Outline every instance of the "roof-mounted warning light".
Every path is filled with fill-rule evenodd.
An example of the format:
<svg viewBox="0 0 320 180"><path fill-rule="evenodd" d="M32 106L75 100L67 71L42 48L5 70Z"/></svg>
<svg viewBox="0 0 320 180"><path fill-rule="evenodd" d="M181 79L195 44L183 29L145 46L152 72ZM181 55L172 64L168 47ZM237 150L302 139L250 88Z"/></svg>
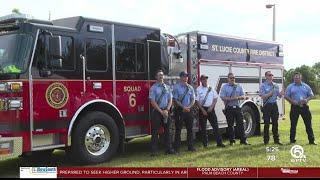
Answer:
<svg viewBox="0 0 320 180"><path fill-rule="evenodd" d="M26 20L32 19L34 18L30 15L26 14L11 14L4 16L0 17L0 24L3 23L13 23Z"/></svg>
<svg viewBox="0 0 320 180"><path fill-rule="evenodd" d="M201 42L202 44L206 44L207 42L207 36L205 35L201 35Z"/></svg>
<svg viewBox="0 0 320 180"><path fill-rule="evenodd" d="M4 25L3 24L7 25L7 24L11 25L15 25L19 23L25 23L23 22L34 23L50 25L53 25L52 21L48 21L44 20L34 19L34 17L30 15L26 14L11 14L4 16L0 17L0 25Z"/></svg>

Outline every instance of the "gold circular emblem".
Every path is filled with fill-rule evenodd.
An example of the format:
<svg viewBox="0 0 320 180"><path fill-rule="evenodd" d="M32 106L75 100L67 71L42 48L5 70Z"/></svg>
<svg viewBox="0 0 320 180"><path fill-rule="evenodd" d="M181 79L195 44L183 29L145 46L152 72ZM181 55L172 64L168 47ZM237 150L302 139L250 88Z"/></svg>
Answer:
<svg viewBox="0 0 320 180"><path fill-rule="evenodd" d="M69 98L69 96L67 88L61 83L53 83L47 88L46 93L46 98L47 102L52 108L59 109L63 107L64 107L67 102Z"/></svg>

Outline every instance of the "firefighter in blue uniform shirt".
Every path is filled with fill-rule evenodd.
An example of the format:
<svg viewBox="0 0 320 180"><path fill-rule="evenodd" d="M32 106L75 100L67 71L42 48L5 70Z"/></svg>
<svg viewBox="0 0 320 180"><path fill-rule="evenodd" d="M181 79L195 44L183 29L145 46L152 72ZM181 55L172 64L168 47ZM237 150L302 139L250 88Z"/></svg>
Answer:
<svg viewBox="0 0 320 180"><path fill-rule="evenodd" d="M196 103L199 108L199 123L201 131L202 136L203 146L206 147L208 146L208 137L206 128L207 122L208 119L213 129L214 134L216 141L218 147L225 147L225 145L223 144L221 135L219 133L219 129L218 124L217 117L215 113L215 106L218 98L218 94L217 93L213 88L208 85L208 76L204 75L200 76L201 85L197 88L196 93Z"/></svg>
<svg viewBox="0 0 320 180"><path fill-rule="evenodd" d="M164 74L162 70L158 70L156 74L156 76L157 82L150 88L149 97L153 110L152 109L151 130L151 156L155 156L158 148L158 141L159 143L158 135L158 131L160 127L161 123L164 128L164 133L166 149L165 153L168 154L173 154L174 152L172 148L170 133L169 128L170 130L171 119L169 115L171 113L169 112L172 104L172 94L169 86L164 83Z"/></svg>
<svg viewBox="0 0 320 180"><path fill-rule="evenodd" d="M282 90L280 93L279 88L279 86L273 82L273 75L270 71L266 71L268 72L265 72L266 81L260 85L260 95L263 100L263 109L262 114L263 112L264 128L264 143L266 146L269 142L269 134L270 118L272 122L272 130L274 142L275 144L282 145L279 138L278 127L278 122L279 114L277 102L277 97L282 97L283 93Z"/></svg>
<svg viewBox="0 0 320 180"><path fill-rule="evenodd" d="M287 88L285 94L285 99L291 104L290 117L291 124L290 133L290 143L295 143L296 141L295 137L296 135L296 128L299 116L300 115L301 115L304 121L304 122L308 136L309 144L313 145L317 145L316 144L312 127L312 116L309 109L308 103L314 96L314 95L311 88L307 84L302 82L302 75L298 72L294 74L294 83L291 83Z"/></svg>
<svg viewBox="0 0 320 180"><path fill-rule="evenodd" d="M225 109L224 113L225 113L228 125L227 131L229 136L230 144L231 146L235 144L235 139L234 122L236 122L236 126L239 131L240 135L240 144L246 145L250 145L247 141L245 136L243 119L243 115L240 107L240 103L239 100L243 100L248 98L244 95L243 89L240 85L235 83L235 77L233 73L229 73L227 77L228 77L228 83L223 85L220 92L220 96L222 100L223 100L225 105Z"/></svg>
<svg viewBox="0 0 320 180"><path fill-rule="evenodd" d="M188 74L185 72L181 72L180 75L180 82L174 85L173 90L173 100L175 104L175 127L176 125L175 134L175 138L174 147L176 152L179 153L179 151L181 140L181 131L183 123L184 122L186 126L187 130L187 136L188 150L191 151L196 151L193 144L193 115L191 111L191 107L194 105L195 101L195 93L193 87L187 83L188 81Z"/></svg>

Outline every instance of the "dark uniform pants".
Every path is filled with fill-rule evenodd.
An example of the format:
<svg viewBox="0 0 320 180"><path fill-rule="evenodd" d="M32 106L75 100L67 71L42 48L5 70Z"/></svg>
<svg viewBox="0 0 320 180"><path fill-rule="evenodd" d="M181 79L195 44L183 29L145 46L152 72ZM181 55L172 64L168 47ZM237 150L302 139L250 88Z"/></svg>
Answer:
<svg viewBox="0 0 320 180"><path fill-rule="evenodd" d="M193 116L191 112L181 112L181 111L176 113L175 126L175 138L174 147L176 151L179 151L180 146L181 142L181 130L183 125L183 121L185 123L187 131L187 137L188 149L193 148L193 130L192 132L193 124Z"/></svg>
<svg viewBox="0 0 320 180"><path fill-rule="evenodd" d="M201 111L200 109L199 112L199 123L201 130L202 138L204 147L205 146L208 144L208 137L206 128L207 122L208 119L213 129L214 136L216 140L217 144L222 144L222 138L220 134L219 133L219 129L218 124L217 117L214 110L212 112L208 113L208 116L204 116ZM209 107L203 107L207 112L208 108Z"/></svg>
<svg viewBox="0 0 320 180"><path fill-rule="evenodd" d="M152 152L156 152L158 149L159 140L158 135L158 133L161 123L164 128L164 140L166 148L166 151L172 149L172 146L170 134L170 128L171 120L170 115L168 118L166 123L164 123L164 118L161 114L161 113L156 110L154 110L152 111L151 130L151 150Z"/></svg>
<svg viewBox="0 0 320 180"><path fill-rule="evenodd" d="M234 122L236 122L236 127L238 130L240 134L240 142L242 143L246 142L246 139L244 131L243 115L240 107L235 107L235 108L228 106L226 109L226 117L228 125L227 131L228 133L230 142L235 142L235 135L234 126Z"/></svg>
<svg viewBox="0 0 320 180"><path fill-rule="evenodd" d="M278 121L279 115L277 103L267 103L264 107L263 117L264 123L264 142L267 143L269 142L269 134L270 118L272 123L272 128L273 138L275 143L279 142L278 124Z"/></svg>
<svg viewBox="0 0 320 180"><path fill-rule="evenodd" d="M305 125L307 134L308 134L308 139L310 143L314 142L315 138L314 137L311 119L312 121L312 116L310 112L308 104L301 107L297 105L291 105L290 118L291 123L290 134L290 140L291 142L295 142L296 130L297 123L298 121L299 115L301 115Z"/></svg>

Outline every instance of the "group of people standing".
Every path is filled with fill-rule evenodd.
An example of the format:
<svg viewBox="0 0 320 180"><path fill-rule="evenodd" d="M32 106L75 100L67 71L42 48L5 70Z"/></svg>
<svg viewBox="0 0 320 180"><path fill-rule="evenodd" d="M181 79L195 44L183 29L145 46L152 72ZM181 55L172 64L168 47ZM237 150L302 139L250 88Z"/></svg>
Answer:
<svg viewBox="0 0 320 180"><path fill-rule="evenodd" d="M312 116L308 104L309 101L315 97L310 86L303 82L302 81L302 75L298 72L294 73L293 80L294 82L289 85L286 89L286 91L282 90L280 92L278 85L273 82L274 75L270 71L265 72L266 81L261 85L260 90L260 95L263 100L263 108L262 108L264 124L264 143L266 146L269 142L269 129L270 121L272 124L272 129L274 141L275 144L282 145L280 141L278 130L278 121L279 115L277 103L277 97L283 97L291 104L290 117L291 126L290 127L290 144L296 143L296 129L298 121L300 114L304 122L308 136L309 144L312 145L317 145L314 136L312 126Z"/></svg>
<svg viewBox="0 0 320 180"><path fill-rule="evenodd" d="M246 138L244 130L243 116L240 105L240 100L245 100L249 98L245 95L242 86L235 82L235 77L233 73L228 73L228 82L222 86L219 95L208 83L208 76L204 75L200 76L201 85L195 91L193 87L188 84L188 73L184 72L180 72L180 82L174 85L172 92L170 86L164 83L164 74L162 70L158 70L156 73L157 82L150 88L149 97L152 106L151 127L151 156L157 155L159 141L158 132L161 125L164 129L164 141L166 146L165 151L166 154L179 154L181 141L181 130L184 122L187 130L187 139L188 151L196 151L193 140L193 123L194 117L192 109L195 105L199 110L199 125L201 132L203 147L208 147L208 137L206 129L208 119L213 129L214 136L218 147L225 148L219 129L217 117L215 113L215 106L219 96L223 101L225 105L224 113L226 117L228 126L227 131L229 137L229 141L231 146L235 144L235 131L234 126L235 122L240 136L240 144L245 145L250 145ZM262 108L264 124L264 143L266 146L269 142L269 127L272 122L272 131L275 144L282 145L279 138L278 127L278 121L279 115L277 103L277 97L285 96L291 105L290 120L291 120L290 139L290 143L295 143L296 128L299 115L301 115L305 124L310 144L316 145L313 133L311 122L312 117L308 105L308 101L313 98L313 93L310 87L301 81L301 74L297 72L294 76L294 83L290 84L285 92L280 90L277 84L273 82L273 75L270 70L265 73L266 81L260 85L260 95L263 100L263 108ZM173 110L175 122L175 137L173 143L170 134L170 128L172 121L170 114L171 109ZM171 108L174 103L174 109Z"/></svg>

